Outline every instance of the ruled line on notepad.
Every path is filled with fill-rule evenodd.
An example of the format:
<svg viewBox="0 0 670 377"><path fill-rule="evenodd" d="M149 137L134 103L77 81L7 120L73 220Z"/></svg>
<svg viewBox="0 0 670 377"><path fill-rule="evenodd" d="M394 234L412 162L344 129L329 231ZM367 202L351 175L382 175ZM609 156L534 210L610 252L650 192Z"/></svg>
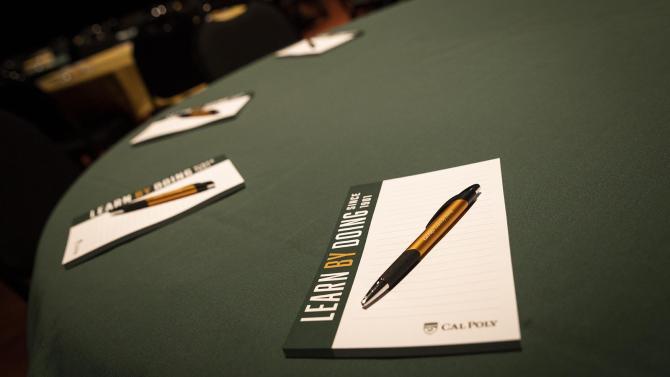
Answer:
<svg viewBox="0 0 670 377"><path fill-rule="evenodd" d="M409 224L405 224L387 228L383 231L378 232L378 240L393 239L397 239L399 235L407 233L408 234L418 235L416 231L411 232L407 229ZM467 234L481 234L481 230L484 229L490 230L491 223L483 223L479 224L463 224L454 232L460 235ZM425 228L418 228L419 232L424 229ZM393 235L393 237L385 237L388 235ZM455 226L461 225L460 223ZM411 227L410 230L414 230Z"/></svg>
<svg viewBox="0 0 670 377"><path fill-rule="evenodd" d="M490 253L490 257L493 259L497 257L497 254L491 251L495 249L494 245L490 245L489 247L481 247L477 249L469 250L456 253L457 252L451 252L436 250L431 251L425 258L429 258L430 262L426 262L432 265L455 262L468 259L464 257L477 256L486 253ZM369 268L377 268L381 266L387 266L392 262L394 257L400 254L396 249L384 252L384 254L375 258L371 258L367 260Z"/></svg>
<svg viewBox="0 0 670 377"><path fill-rule="evenodd" d="M495 270L487 270L485 271L481 271L469 274L451 274L445 277L429 278L421 277L423 278L415 283L421 283L437 281L444 281L452 279L458 279L463 277L474 276L485 275L499 272ZM410 281L405 284L414 284Z"/></svg>
<svg viewBox="0 0 670 377"><path fill-rule="evenodd" d="M404 313L393 316L393 318L401 318L414 317L424 319L428 315L432 315L436 316L452 314L456 313L473 312L478 312L495 311L499 310L500 306L489 306L485 307L480 307L470 308L462 310L456 310L435 312L429 311L431 312ZM382 316L368 315L364 317L352 317L358 320L363 320L361 321L384 319L389 318L386 316Z"/></svg>
<svg viewBox="0 0 670 377"><path fill-rule="evenodd" d="M448 300L437 300L430 298L428 299L424 297L422 301L417 301L412 306L402 305L402 302L398 300L394 301L389 300L384 306L379 306L379 311L383 311L389 313L384 315L389 318L408 313L423 313L432 312L438 310L443 310L450 307L457 307L463 309L476 306L488 306L493 305L497 306L499 303L495 296L492 294L493 290L489 290L487 296L465 300L456 300L452 299Z"/></svg>
<svg viewBox="0 0 670 377"><path fill-rule="evenodd" d="M403 290L406 292L412 292L417 291L421 292L425 291L426 292L438 290L448 289L453 287L468 286L475 286L481 284L496 282L500 279L496 278L492 278L490 279L482 279L471 281L462 281L456 284L448 284L426 288L425 287L417 288L412 287L408 287Z"/></svg>
<svg viewBox="0 0 670 377"><path fill-rule="evenodd" d="M381 312L387 313L389 314L377 315L380 317L391 318L411 313L433 313L433 310L442 310L446 307L451 306L455 306L462 307L466 312L473 309L465 309L469 306L473 305L482 306L482 304L490 304L484 306L498 306L496 301L494 303L495 297L486 297L479 299L456 300L448 301L440 301L442 302L433 301L420 305L415 304L411 306L393 306L390 302L377 310L373 311L371 309L370 313ZM388 296L384 298L388 300ZM432 310L425 310L427 308Z"/></svg>
<svg viewBox="0 0 670 377"><path fill-rule="evenodd" d="M440 294L430 293L432 294L424 294L431 291L424 291L417 293L413 294L412 297L402 299L410 304L413 301L424 301L425 298L430 297L433 304L440 303L440 298L449 297L458 297L460 293L476 294L482 292L490 292L496 289L495 285L476 289L449 290L445 289L439 290ZM390 306L394 302L391 296L388 301ZM485 299L486 297L481 298L476 299ZM402 292L407 293L404 289Z"/></svg>
<svg viewBox="0 0 670 377"><path fill-rule="evenodd" d="M429 269L423 266L421 271L424 276L432 276L433 274L440 273L447 271L451 272L468 271L473 271L474 268L483 267L496 264L499 262L494 260L481 263L469 263L464 265L460 265L452 266L454 265L442 266Z"/></svg>
<svg viewBox="0 0 670 377"><path fill-rule="evenodd" d="M488 237L495 235L495 230L489 229L484 229L477 231L470 232L468 229L460 229L452 234L447 234L439 244L435 247L441 247L444 242L444 244L464 241L470 241L474 240L479 241L488 241L493 237ZM388 235L380 236L371 242L372 245L387 246L391 246L396 248L400 247L399 243L405 247L417 238L417 234L424 230L420 229L414 232L403 231L402 233L398 232L396 236L390 236Z"/></svg>
<svg viewBox="0 0 670 377"><path fill-rule="evenodd" d="M480 238L472 237L461 239L443 239L444 245L435 246L437 250L442 250L446 253L453 255L453 253L463 253L462 246L465 244L473 249L478 249L486 246L487 245L495 245L495 241L491 240L481 240ZM390 241L389 242L379 243L375 243L374 246L378 248L383 253L392 251L399 252L397 250L404 251L404 248L398 247L398 243L403 241L398 241L394 242ZM410 241L405 243L409 245Z"/></svg>
<svg viewBox="0 0 670 377"><path fill-rule="evenodd" d="M437 265L443 261L450 263L472 260L487 258L492 258L496 257L496 254L492 252L492 248L484 248L482 249L469 251L456 254L450 253L451 254L441 253L443 254L436 253L432 255L433 265ZM375 267L388 265L388 258L380 258L374 260L374 264L372 260L369 265L371 267ZM460 256L464 256L466 257L456 258Z"/></svg>

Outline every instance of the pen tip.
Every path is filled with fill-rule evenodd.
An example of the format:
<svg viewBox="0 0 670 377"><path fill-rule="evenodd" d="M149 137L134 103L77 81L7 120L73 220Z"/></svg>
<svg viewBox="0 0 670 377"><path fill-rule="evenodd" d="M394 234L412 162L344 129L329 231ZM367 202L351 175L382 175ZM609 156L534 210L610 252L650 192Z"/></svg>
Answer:
<svg viewBox="0 0 670 377"><path fill-rule="evenodd" d="M378 280L368 292L361 301L361 304L365 310L366 309L384 295L390 289L389 285L381 280Z"/></svg>
<svg viewBox="0 0 670 377"><path fill-rule="evenodd" d="M455 197L458 198L467 200L470 205L477 199L480 194L480 185L478 184L474 184L468 187Z"/></svg>

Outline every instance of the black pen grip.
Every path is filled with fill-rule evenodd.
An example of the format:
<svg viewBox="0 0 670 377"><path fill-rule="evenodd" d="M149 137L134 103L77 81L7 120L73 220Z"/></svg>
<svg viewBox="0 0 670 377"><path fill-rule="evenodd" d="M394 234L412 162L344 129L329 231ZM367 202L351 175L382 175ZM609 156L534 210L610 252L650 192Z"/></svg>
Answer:
<svg viewBox="0 0 670 377"><path fill-rule="evenodd" d="M411 249L408 249L403 252L379 278L389 284L390 288L392 288L397 284L414 268L421 258L419 251Z"/></svg>
<svg viewBox="0 0 670 377"><path fill-rule="evenodd" d="M136 202L126 204L118 208L117 209L117 210L121 210L124 212L128 212L140 209L145 208L149 205L148 204L145 200L141 200Z"/></svg>

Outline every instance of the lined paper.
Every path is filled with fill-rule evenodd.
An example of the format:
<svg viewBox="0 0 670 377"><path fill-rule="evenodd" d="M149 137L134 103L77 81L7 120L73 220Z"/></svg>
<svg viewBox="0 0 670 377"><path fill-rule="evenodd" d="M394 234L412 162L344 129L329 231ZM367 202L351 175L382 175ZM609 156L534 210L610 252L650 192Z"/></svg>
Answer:
<svg viewBox="0 0 670 377"><path fill-rule="evenodd" d="M450 345L520 340L520 335L510 253L500 163L499 159L464 166L390 180L383 182L358 270L333 343L333 348L372 348ZM363 309L360 302L373 283L423 230L438 208L449 198L476 182L481 185L481 195L471 208L451 230L395 288L367 309Z"/></svg>
<svg viewBox="0 0 670 377"><path fill-rule="evenodd" d="M323 34L311 38L312 44L315 46L311 46L308 41L304 39L276 52L275 55L278 57L287 57L304 56L321 54L350 41L354 39L357 35L357 31L343 31L339 32Z"/></svg>
<svg viewBox="0 0 670 377"><path fill-rule="evenodd" d="M203 110L216 110L217 114L188 117L182 117L177 114L174 114L160 120L153 122L137 135L131 139L130 143L134 145L156 138L175 133L182 132L203 126L213 122L235 116L251 99L251 94L244 94L235 96L222 98L212 102L203 105Z"/></svg>
<svg viewBox="0 0 670 377"><path fill-rule="evenodd" d="M104 213L91 219L75 225L70 228L66 247L62 262L63 265L67 264L119 239L175 216L228 190L242 184L244 180L230 160L224 160L192 175L172 185L167 186L142 197L143 200L194 183L211 181L215 182L215 187L186 197L138 210L120 214Z"/></svg>

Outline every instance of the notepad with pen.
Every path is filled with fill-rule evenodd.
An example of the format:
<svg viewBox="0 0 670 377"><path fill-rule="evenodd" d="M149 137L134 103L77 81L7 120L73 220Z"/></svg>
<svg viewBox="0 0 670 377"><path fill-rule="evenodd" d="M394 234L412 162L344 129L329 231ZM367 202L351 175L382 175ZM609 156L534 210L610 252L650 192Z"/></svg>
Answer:
<svg viewBox="0 0 670 377"><path fill-rule="evenodd" d="M121 195L95 207L75 219L69 230L68 238L61 264L67 267L73 266L178 218L179 217L231 194L244 187L244 180L231 161L225 156L221 155L192 165L137 189L129 193Z"/></svg>
<svg viewBox="0 0 670 377"><path fill-rule="evenodd" d="M343 30L341 31L329 32L317 35L313 37L304 39L275 52L275 56L279 58L296 57L320 55L345 44L359 37L363 34L361 30Z"/></svg>
<svg viewBox="0 0 670 377"><path fill-rule="evenodd" d="M352 187L347 195L331 239L284 346L286 357L406 357L519 349L521 341L509 244L500 161L496 159L458 167Z"/></svg>
<svg viewBox="0 0 670 377"><path fill-rule="evenodd" d="M251 99L253 94L250 92L247 92L221 98L216 100L201 104L173 113L168 114L160 119L154 121L131 139L130 144L135 145L167 136L187 131L227 119L234 118L247 104Z"/></svg>

